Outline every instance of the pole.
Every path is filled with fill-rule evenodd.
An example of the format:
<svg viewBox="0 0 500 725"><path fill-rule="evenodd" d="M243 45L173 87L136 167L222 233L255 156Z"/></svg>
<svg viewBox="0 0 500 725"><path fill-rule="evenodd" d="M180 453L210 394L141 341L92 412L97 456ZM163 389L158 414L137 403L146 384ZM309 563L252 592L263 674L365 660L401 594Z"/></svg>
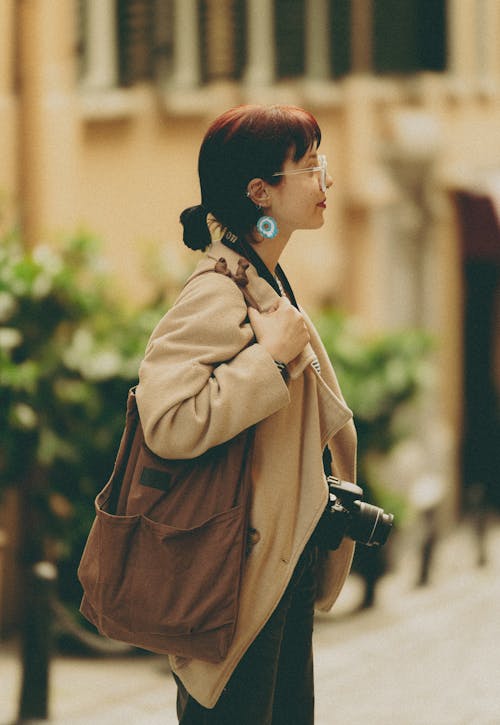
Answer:
<svg viewBox="0 0 500 725"><path fill-rule="evenodd" d="M52 636L52 602L57 574L56 568L51 562L41 561L36 563L27 570L25 579L24 616L22 639L22 683L18 724L47 720L49 708L49 677Z"/></svg>

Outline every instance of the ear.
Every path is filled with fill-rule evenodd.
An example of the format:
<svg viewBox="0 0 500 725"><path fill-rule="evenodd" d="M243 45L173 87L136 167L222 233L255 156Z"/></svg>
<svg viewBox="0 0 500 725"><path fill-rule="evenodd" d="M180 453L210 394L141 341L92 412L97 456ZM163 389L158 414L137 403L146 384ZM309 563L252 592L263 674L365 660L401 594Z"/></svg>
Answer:
<svg viewBox="0 0 500 725"><path fill-rule="evenodd" d="M267 184L260 178L254 178L247 184L247 195L254 204L259 207L265 207L270 205L270 197L268 191Z"/></svg>

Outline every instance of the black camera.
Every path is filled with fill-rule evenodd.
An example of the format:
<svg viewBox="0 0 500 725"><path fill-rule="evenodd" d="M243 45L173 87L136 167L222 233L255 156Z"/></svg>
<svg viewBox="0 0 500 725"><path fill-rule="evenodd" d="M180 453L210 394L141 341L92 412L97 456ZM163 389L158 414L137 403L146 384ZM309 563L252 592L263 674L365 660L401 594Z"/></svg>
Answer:
<svg viewBox="0 0 500 725"><path fill-rule="evenodd" d="M353 483L341 480L332 476L328 476L329 498L326 508L318 525L318 534L323 545L330 550L334 550L338 548L342 540L346 536L359 543L369 546L379 546L385 544L393 526L394 516L381 508L362 501L363 491L360 487Z"/></svg>

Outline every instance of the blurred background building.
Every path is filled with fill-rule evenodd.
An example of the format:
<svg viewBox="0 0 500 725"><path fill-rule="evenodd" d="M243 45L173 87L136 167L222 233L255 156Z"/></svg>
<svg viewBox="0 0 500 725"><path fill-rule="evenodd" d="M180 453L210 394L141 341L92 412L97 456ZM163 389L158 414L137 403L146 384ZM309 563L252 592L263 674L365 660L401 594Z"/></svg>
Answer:
<svg viewBox="0 0 500 725"><path fill-rule="evenodd" d="M458 516L465 486L480 481L498 505L500 496L495 480L499 456L497 396L500 376L498 299L500 176L500 4L497 0L63 0L0 0L0 188L5 203L19 210L24 239L31 245L83 226L100 236L120 294L133 301L147 298L148 286L142 271L144 253L153 246L164 249L172 275L181 278L191 258L183 252L178 218L181 209L199 202L196 154L209 121L230 106L248 102L291 103L309 108L318 118L334 184L330 192L325 226L313 235L298 232L286 253L285 266L301 300L313 309L333 302L359 318L370 331L423 326L437 338L437 385L421 411L421 448L445 499L448 519Z"/></svg>

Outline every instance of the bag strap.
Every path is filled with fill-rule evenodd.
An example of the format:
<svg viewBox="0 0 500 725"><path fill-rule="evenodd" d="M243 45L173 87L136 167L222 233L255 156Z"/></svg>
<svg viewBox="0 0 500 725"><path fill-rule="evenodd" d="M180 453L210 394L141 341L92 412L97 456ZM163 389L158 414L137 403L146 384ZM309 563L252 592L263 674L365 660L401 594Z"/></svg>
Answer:
<svg viewBox="0 0 500 725"><path fill-rule="evenodd" d="M258 255L248 243L227 230L222 240L223 244L234 251L246 254L252 262L257 271L258 275L266 280L281 297L282 293L274 277ZM249 263L245 257L241 257L238 261L238 268L234 276L228 268L226 261L222 256L215 265L215 271L231 277L240 288L248 305L260 309L246 287L249 281L246 274ZM293 306L299 309L296 299L290 284L281 266L278 264L276 270L277 275L287 295ZM322 457L325 476L332 475L332 455L328 445L323 450Z"/></svg>
<svg viewBox="0 0 500 725"><path fill-rule="evenodd" d="M282 292L277 281L253 247L245 240L226 230L221 241L225 246L242 255L243 259L248 258L257 271L258 275L262 278L264 278L280 297ZM294 307L299 308L294 293L283 269L278 263L276 269L276 276L284 289L288 298Z"/></svg>
<svg viewBox="0 0 500 725"><path fill-rule="evenodd" d="M239 257L236 273L234 274L229 270L225 257L220 257L216 263L213 271L227 276L234 281L241 291L248 307L252 307L260 311L260 309L258 304L247 288L249 282L246 271L251 264L243 257Z"/></svg>

